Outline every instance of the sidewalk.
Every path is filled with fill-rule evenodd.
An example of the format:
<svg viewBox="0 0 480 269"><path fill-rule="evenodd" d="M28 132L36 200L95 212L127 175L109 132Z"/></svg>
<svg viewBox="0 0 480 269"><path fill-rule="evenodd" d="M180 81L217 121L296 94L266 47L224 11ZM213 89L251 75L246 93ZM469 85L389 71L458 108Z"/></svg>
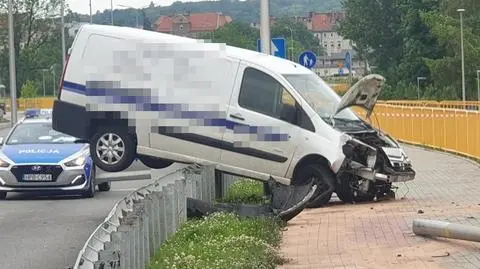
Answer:
<svg viewBox="0 0 480 269"><path fill-rule="evenodd" d="M414 235L411 228L413 218L420 218L441 220L480 226L480 165L447 154L410 147L405 147L418 174L414 182L399 185L396 201L350 205L341 203L336 197L326 208L304 210L300 215L291 220L283 234L282 252L285 257L291 259L288 263L277 268L304 268L327 269L340 268L344 269L409 268L419 269L426 268L480 268L480 243L449 239L435 238L430 239Z"/></svg>

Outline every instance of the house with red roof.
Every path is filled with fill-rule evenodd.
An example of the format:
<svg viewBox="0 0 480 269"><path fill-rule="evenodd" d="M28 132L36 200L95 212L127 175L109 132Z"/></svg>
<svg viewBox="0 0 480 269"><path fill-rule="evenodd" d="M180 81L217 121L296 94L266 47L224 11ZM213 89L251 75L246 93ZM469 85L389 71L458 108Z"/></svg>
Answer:
<svg viewBox="0 0 480 269"><path fill-rule="evenodd" d="M159 17L154 24L154 29L159 32L196 38L199 33L211 33L232 21L232 18L220 12L196 13L191 13L186 13Z"/></svg>

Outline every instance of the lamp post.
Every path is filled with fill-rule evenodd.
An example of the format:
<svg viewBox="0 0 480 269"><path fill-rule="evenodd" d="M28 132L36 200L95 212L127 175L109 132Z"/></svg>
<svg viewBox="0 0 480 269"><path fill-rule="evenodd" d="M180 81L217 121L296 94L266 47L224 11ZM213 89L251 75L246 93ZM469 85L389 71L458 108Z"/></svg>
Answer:
<svg viewBox="0 0 480 269"><path fill-rule="evenodd" d="M114 25L113 20L113 0L111 0L111 25Z"/></svg>
<svg viewBox="0 0 480 269"><path fill-rule="evenodd" d="M417 77L417 98L419 101L420 97L420 80L425 80L428 78L424 77Z"/></svg>
<svg viewBox="0 0 480 269"><path fill-rule="evenodd" d="M45 76L45 72L49 71L47 70L49 69L42 69L43 83L43 96L47 95L46 94L46 89Z"/></svg>
<svg viewBox="0 0 480 269"><path fill-rule="evenodd" d="M139 28L139 20L138 13L137 11L136 18L136 28ZM126 5L119 4L118 6L122 7L135 9L134 7Z"/></svg>
<svg viewBox="0 0 480 269"><path fill-rule="evenodd" d="M480 103L480 70L478 70L476 71L477 75L477 88L478 100Z"/></svg>
<svg viewBox="0 0 480 269"><path fill-rule="evenodd" d="M464 57L463 30L463 12L466 10L464 9L457 9L457 13L458 11L460 14L460 18L461 44L461 53L462 71L462 99L465 103L466 100L465 83L465 72L464 61Z"/></svg>
<svg viewBox="0 0 480 269"><path fill-rule="evenodd" d="M13 15L13 5L12 0L8 0L8 25L9 47L9 60L10 82L11 106L11 122L12 128L16 124L17 120L17 103L16 88L15 57L14 38Z"/></svg>
<svg viewBox="0 0 480 269"><path fill-rule="evenodd" d="M61 0L61 30L62 48L62 67L66 66L65 65L66 50L65 46L65 34L64 15L64 6L65 0Z"/></svg>
<svg viewBox="0 0 480 269"><path fill-rule="evenodd" d="M92 24L93 23L92 10L92 2L93 1L89 0L90 15L90 23Z"/></svg>
<svg viewBox="0 0 480 269"><path fill-rule="evenodd" d="M287 27L290 31L291 35L291 60L292 62L294 58L293 54L294 46L293 34L293 31L290 26L286 26L286 29Z"/></svg>
<svg viewBox="0 0 480 269"><path fill-rule="evenodd" d="M270 28L269 7L269 0L260 0L260 21L261 23L260 32L262 48L263 53L270 55L271 55L271 45Z"/></svg>

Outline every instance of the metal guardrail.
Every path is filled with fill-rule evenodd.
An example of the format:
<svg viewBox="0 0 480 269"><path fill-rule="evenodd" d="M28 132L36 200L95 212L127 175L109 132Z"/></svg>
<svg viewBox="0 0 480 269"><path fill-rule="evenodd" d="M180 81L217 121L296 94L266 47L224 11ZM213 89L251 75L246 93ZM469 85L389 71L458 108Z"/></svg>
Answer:
<svg viewBox="0 0 480 269"><path fill-rule="evenodd" d="M206 167L190 166L171 173L131 193L116 203L106 218L93 232L79 253L73 269L118 269L143 269L147 267L151 258L163 243L172 236L187 219L186 201L187 197L213 202L216 197L215 171L213 167ZM224 186L231 185L237 178L232 176L227 176L222 179ZM226 188L217 185L222 191L222 195L225 195Z"/></svg>

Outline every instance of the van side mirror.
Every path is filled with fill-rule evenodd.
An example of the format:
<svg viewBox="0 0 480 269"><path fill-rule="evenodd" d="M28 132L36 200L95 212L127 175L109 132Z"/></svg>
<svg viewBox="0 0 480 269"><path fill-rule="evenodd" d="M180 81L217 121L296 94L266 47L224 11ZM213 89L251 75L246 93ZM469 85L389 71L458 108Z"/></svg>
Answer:
<svg viewBox="0 0 480 269"><path fill-rule="evenodd" d="M297 122L297 110L296 106L289 105L287 104L283 104L281 111L280 119L288 122L292 124L296 124Z"/></svg>

